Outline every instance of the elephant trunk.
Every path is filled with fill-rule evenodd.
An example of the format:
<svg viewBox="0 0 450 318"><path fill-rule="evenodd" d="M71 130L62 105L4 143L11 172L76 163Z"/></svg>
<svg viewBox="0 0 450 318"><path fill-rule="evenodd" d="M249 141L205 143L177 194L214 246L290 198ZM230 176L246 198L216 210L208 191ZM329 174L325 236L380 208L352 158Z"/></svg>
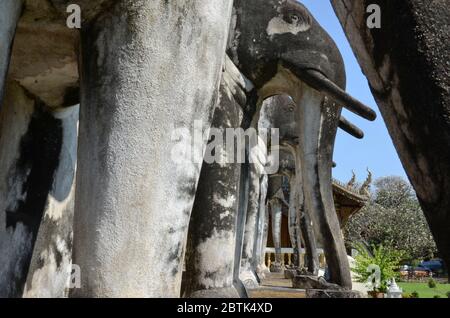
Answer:
<svg viewBox="0 0 450 318"><path fill-rule="evenodd" d="M332 103L328 102L328 98L323 96L323 94L307 85L303 85L301 97L297 102L296 118L299 123L299 148L302 172L303 186L305 198L305 209L310 217L316 232L321 234L325 243L324 249L330 273L331 282L338 284L345 288L351 288L350 268L348 262L343 239L334 205L331 174L333 150L340 116L341 109Z"/></svg>
<svg viewBox="0 0 450 318"><path fill-rule="evenodd" d="M311 211L305 210L305 198L303 180L302 176L303 174L302 170L301 157L299 146L297 144L293 149L296 165L296 170L295 179L297 191L295 198L298 206L297 211L297 216L299 224L301 236L302 237L305 249L305 265L308 271L314 275L318 275L319 265L319 260L317 252L317 248L316 237L314 232L309 214Z"/></svg>
<svg viewBox="0 0 450 318"><path fill-rule="evenodd" d="M313 88L331 97L342 106L354 113L368 120L373 121L378 117L375 111L350 95L320 72L313 69L299 69L286 63L289 67L288 68L292 69L299 78Z"/></svg>

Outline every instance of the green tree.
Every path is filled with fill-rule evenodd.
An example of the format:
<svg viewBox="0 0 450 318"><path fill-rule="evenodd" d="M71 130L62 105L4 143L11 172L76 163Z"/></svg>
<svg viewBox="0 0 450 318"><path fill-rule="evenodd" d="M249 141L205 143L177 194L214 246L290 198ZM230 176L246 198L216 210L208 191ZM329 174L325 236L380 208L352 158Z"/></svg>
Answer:
<svg viewBox="0 0 450 318"><path fill-rule="evenodd" d="M350 219L345 229L346 242L348 246L353 246L355 242L363 242L368 245L382 245L402 251L408 261L430 257L437 251L436 246L423 213L411 185L406 181L399 177L383 177L374 182L375 189L372 193L370 201L366 207L359 213Z"/></svg>
<svg viewBox="0 0 450 318"><path fill-rule="evenodd" d="M369 283L373 285L373 290L385 293L392 278L398 278L399 274L398 270L400 262L403 256L402 253L396 250L385 247L382 245L377 246L373 245L369 251L361 242L353 247L357 248L358 254L355 259L356 263L354 270L358 282L363 283Z"/></svg>

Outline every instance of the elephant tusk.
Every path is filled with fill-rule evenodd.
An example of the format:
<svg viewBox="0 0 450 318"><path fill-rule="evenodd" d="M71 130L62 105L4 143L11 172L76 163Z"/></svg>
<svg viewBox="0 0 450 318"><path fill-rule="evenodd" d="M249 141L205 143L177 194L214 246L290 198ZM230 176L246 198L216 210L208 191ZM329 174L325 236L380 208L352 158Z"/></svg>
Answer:
<svg viewBox="0 0 450 318"><path fill-rule="evenodd" d="M373 121L375 120L377 116L374 110L367 106L362 103L351 96L334 83L321 73L315 70L311 69L302 69L299 75L301 75L301 79L314 88L326 93L339 102L342 103L342 106L354 113L368 120Z"/></svg>
<svg viewBox="0 0 450 318"><path fill-rule="evenodd" d="M343 130L352 136L358 139L363 139L364 137L364 132L359 128L346 119L345 117L341 116L339 123L339 128Z"/></svg>

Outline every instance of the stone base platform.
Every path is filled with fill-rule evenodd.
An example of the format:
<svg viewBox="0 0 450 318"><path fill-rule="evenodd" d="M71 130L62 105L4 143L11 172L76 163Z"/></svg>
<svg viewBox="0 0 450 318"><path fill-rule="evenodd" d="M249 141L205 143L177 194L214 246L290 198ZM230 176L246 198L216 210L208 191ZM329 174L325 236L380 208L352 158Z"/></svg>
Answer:
<svg viewBox="0 0 450 318"><path fill-rule="evenodd" d="M362 294L360 292L351 290L332 290L312 289L307 289L306 292L306 298L363 298Z"/></svg>
<svg viewBox="0 0 450 318"><path fill-rule="evenodd" d="M362 294L357 291L344 290L338 286L333 284L330 284L323 280L316 277L312 277L307 275L299 275L295 276L297 284L307 287L305 288L297 288L293 283L294 279L285 278L285 273L268 273L265 278L261 280L260 286L255 288L248 288L247 293L249 298L319 298L363 298ZM330 286L330 290L326 288ZM298 277L302 277L299 280Z"/></svg>

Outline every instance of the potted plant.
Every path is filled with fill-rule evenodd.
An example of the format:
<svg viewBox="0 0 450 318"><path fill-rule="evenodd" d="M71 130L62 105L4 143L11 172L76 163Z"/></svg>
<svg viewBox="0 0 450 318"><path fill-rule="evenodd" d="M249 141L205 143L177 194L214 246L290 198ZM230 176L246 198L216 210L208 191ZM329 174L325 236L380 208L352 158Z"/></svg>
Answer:
<svg viewBox="0 0 450 318"><path fill-rule="evenodd" d="M384 298L384 295L387 291L389 284L393 278L398 278L399 274L398 271L403 254L400 252L381 245L376 246L372 245L371 249L367 248L362 244L356 244L355 248L359 252L355 259L355 266L353 270L356 275L357 282L366 283L372 290L368 293L371 298Z"/></svg>

